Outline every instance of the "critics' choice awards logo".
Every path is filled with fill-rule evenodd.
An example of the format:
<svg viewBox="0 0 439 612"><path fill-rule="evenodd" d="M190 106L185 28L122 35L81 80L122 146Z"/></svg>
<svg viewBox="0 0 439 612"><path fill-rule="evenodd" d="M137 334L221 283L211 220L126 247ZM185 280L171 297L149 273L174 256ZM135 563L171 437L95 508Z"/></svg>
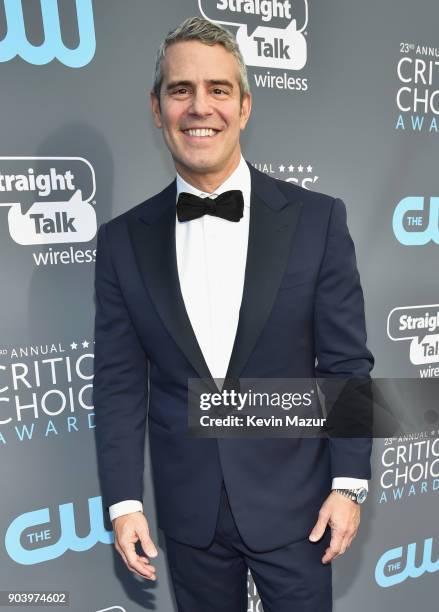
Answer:
<svg viewBox="0 0 439 612"><path fill-rule="evenodd" d="M90 62L94 56L96 48L95 32L92 5L92 0L72 0L76 6L77 22L79 37L79 43L77 47L72 49L65 46L63 42L58 7L58 0L40 0L43 35L43 42L39 45L34 45L29 42L26 33L26 26L23 11L22 0L4 0L5 27L6 34L0 42L0 62L6 62L18 56L30 64L39 65L47 64L56 58L65 65L72 68L81 68Z"/></svg>
<svg viewBox="0 0 439 612"><path fill-rule="evenodd" d="M381 587L385 588L394 586L403 582L409 578L417 578L427 573L434 573L439 571L439 541L430 537L419 543L413 542L403 546L399 546L386 551L378 560L375 570L375 579L377 584Z"/></svg>
<svg viewBox="0 0 439 612"><path fill-rule="evenodd" d="M404 198L396 205L392 221L392 226L395 237L402 244L408 246L421 246L430 243L439 244L439 197L435 197L425 198L421 196L410 196Z"/></svg>
<svg viewBox="0 0 439 612"><path fill-rule="evenodd" d="M381 461L380 490L378 494L378 504L385 504L391 502L397 502L414 496L431 494L439 491L439 437L439 430L435 430L406 435L399 438L388 438L384 440L384 449L381 454Z"/></svg>
<svg viewBox="0 0 439 612"><path fill-rule="evenodd" d="M248 601L247 612L263 612L262 603L258 593L252 576L250 570L248 570L247 577L247 589Z"/></svg>
<svg viewBox="0 0 439 612"><path fill-rule="evenodd" d="M308 0L301 0L294 3L290 0L198 0L199 9L203 17L213 22L227 26L237 26L236 39L246 64L256 68L271 68L292 71L298 71L305 67L307 60L307 49L306 30L308 22ZM256 87L306 91L308 86L307 78L293 77L288 72L271 74L269 70L262 73L255 73L254 78Z"/></svg>
<svg viewBox="0 0 439 612"><path fill-rule="evenodd" d="M92 396L94 372L94 362L93 341L79 339L68 344L57 343L0 349L0 449L14 443L21 445L37 439L46 441L83 430L87 431L94 429L94 409Z"/></svg>
<svg viewBox="0 0 439 612"><path fill-rule="evenodd" d="M432 305L414 306L406 306L394 308L388 315L387 326L387 333L389 338L393 341L410 341L409 355L411 363L415 365L421 365L439 363L439 304ZM439 367L434 368L430 367L420 369L420 378L439 376Z"/></svg>
<svg viewBox="0 0 439 612"><path fill-rule="evenodd" d="M83 552L93 548L98 542L111 545L114 541L114 533L105 529L103 519L102 500L99 496L88 499L88 509L90 530L88 535L79 537L76 532L74 503L59 504L56 519L51 513L48 507L26 512L18 516L12 521L7 529L4 541L6 550L10 558L17 563L23 565L32 565L49 561L60 557L67 551Z"/></svg>
<svg viewBox="0 0 439 612"><path fill-rule="evenodd" d="M319 177L315 172L314 167L308 162L302 162L294 164L288 161L285 163L277 164L270 162L260 162L252 163L253 166L262 172L266 173L286 182L290 182L295 183L307 189L311 189L316 182L318 181Z"/></svg>
<svg viewBox="0 0 439 612"><path fill-rule="evenodd" d="M439 99L439 47L421 45L413 43L400 43L400 57L396 68L398 84L395 100L398 114L395 123L395 129L402 131L438 133Z"/></svg>

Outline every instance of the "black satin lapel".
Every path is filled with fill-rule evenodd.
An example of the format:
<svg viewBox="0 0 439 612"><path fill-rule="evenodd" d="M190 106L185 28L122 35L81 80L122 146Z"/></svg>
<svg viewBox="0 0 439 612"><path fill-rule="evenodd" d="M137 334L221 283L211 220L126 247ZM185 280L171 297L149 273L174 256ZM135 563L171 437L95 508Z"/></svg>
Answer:
<svg viewBox="0 0 439 612"><path fill-rule="evenodd" d="M234 345L228 368L227 377L235 378L239 377L263 329L271 310L285 269L300 211L302 205L300 201L292 202L280 210L276 210L266 205L262 199L253 191L251 197L249 235L243 295Z"/></svg>
<svg viewBox="0 0 439 612"><path fill-rule="evenodd" d="M147 291L155 305L157 312L165 326L196 371L201 378L212 378L198 343L188 316L182 295L178 275L175 239L175 204L152 223L148 224L137 218L131 219L129 223L131 236L140 271Z"/></svg>

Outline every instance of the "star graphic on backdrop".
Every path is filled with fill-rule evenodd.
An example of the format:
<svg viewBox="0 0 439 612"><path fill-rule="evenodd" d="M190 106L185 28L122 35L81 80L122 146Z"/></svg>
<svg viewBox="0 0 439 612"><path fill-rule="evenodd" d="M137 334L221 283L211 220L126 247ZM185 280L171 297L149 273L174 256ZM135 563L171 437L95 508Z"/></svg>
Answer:
<svg viewBox="0 0 439 612"><path fill-rule="evenodd" d="M298 166L298 171L301 172L303 172L304 167L301 165Z"/></svg>
<svg viewBox="0 0 439 612"><path fill-rule="evenodd" d="M285 170L285 167L282 163L279 167L279 171L282 172L286 171Z"/></svg>
<svg viewBox="0 0 439 612"><path fill-rule="evenodd" d="M70 345L73 350L77 349L77 345L78 346L76 342L72 342Z"/></svg>
<svg viewBox="0 0 439 612"><path fill-rule="evenodd" d="M89 346L89 342L85 340L85 341L82 342L82 344L83 348L87 348Z"/></svg>
<svg viewBox="0 0 439 612"><path fill-rule="evenodd" d="M294 171L294 167L291 163L288 167L289 171L292 172Z"/></svg>
<svg viewBox="0 0 439 612"><path fill-rule="evenodd" d="M311 165L308 165L307 167L307 171L310 172L312 172L312 168L313 169Z"/></svg>

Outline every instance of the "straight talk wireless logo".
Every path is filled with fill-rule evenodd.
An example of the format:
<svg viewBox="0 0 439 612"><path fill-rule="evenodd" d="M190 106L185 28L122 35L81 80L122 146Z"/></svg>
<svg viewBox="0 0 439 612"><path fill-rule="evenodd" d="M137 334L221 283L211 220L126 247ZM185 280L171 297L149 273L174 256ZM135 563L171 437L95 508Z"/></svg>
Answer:
<svg viewBox="0 0 439 612"><path fill-rule="evenodd" d="M304 92L308 90L308 78L291 74L291 71L298 72L306 66L308 52L307 47L308 0L299 0L295 2L288 0L198 0L199 11L204 18L227 27L237 26L236 39L246 64L255 68L254 77L255 86L259 88L291 90Z"/></svg>
<svg viewBox="0 0 439 612"><path fill-rule="evenodd" d="M84 158L50 157L0 157L0 207L9 208L7 216L9 233L12 240L22 246L31 246L42 245L43 249L33 252L34 263L38 266L95 262L96 249L79 249L71 246L67 249L59 249L45 246L51 244L88 242L96 236L97 224L94 198L96 190L95 174L92 165Z"/></svg>
<svg viewBox="0 0 439 612"><path fill-rule="evenodd" d="M389 338L395 342L404 341L410 341L409 356L411 363L418 366L422 365L419 371L420 378L428 378L439 377L439 304L419 306L407 306L394 308L389 314L387 324L387 333Z"/></svg>

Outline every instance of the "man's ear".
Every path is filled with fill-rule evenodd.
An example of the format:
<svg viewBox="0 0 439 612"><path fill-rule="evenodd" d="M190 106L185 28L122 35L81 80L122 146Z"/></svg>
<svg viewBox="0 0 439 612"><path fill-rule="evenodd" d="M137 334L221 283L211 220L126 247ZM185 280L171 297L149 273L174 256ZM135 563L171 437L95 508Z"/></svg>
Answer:
<svg viewBox="0 0 439 612"><path fill-rule="evenodd" d="M248 92L244 94L240 111L240 129L243 130L246 126L247 123L250 116L252 105L252 99L251 94Z"/></svg>
<svg viewBox="0 0 439 612"><path fill-rule="evenodd" d="M162 126L161 117L161 113L159 101L154 91L151 90L150 92L151 110L153 117L154 122L157 128L161 128Z"/></svg>

